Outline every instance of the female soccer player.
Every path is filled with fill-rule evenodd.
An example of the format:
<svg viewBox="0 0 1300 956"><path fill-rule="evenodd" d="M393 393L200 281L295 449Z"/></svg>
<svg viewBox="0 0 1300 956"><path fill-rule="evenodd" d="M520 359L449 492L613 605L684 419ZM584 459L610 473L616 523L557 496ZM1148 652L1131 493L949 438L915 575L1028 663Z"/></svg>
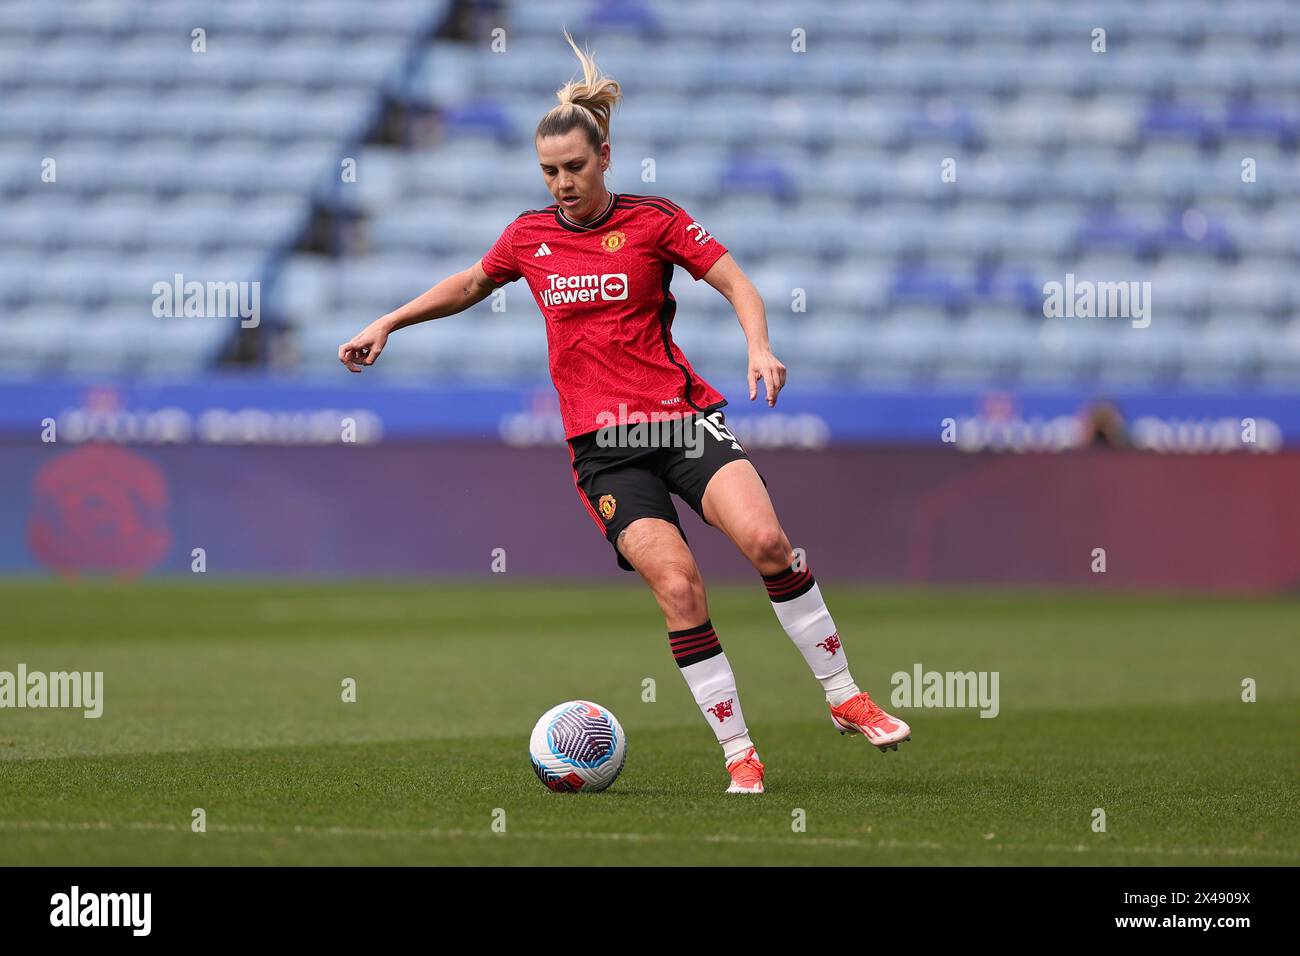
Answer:
<svg viewBox="0 0 1300 956"><path fill-rule="evenodd" d="M840 636L809 568L796 559L760 476L724 422L724 397L696 373L670 335L676 304L669 288L675 264L707 282L731 302L748 342L748 392L753 401L761 378L771 408L786 380L786 369L770 349L763 299L726 249L682 208L662 197L610 193L603 180L611 159L609 129L612 108L622 99L618 82L603 74L565 32L583 70L583 79L558 89L559 103L541 119L534 142L543 179L556 204L520 213L481 260L373 323L339 349L339 360L353 373L376 362L394 330L459 313L506 283L525 278L546 320L550 371L558 393L576 487L591 517L613 546L620 567L641 574L664 613L670 648L697 703L723 749L732 793L762 793L764 770L746 726L733 673L710 619L702 578L670 498L671 491L735 544L762 577L777 617L823 687L833 722L842 733L863 735L881 752L911 738L908 724L883 712L852 680Z"/></svg>

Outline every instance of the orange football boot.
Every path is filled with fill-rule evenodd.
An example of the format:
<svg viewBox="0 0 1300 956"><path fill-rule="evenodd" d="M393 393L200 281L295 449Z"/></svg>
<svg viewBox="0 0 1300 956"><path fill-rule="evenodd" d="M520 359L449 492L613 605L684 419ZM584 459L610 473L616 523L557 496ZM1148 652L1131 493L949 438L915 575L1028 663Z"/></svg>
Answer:
<svg viewBox="0 0 1300 956"><path fill-rule="evenodd" d="M878 707L864 691L838 705L830 707L833 722L843 735L861 734L881 752L898 749L898 743L910 740L911 733L909 725L900 719L888 714Z"/></svg>
<svg viewBox="0 0 1300 956"><path fill-rule="evenodd" d="M731 793L755 793L760 794L764 792L763 778L764 774L764 766L757 757L755 748L751 747L744 756L727 765L727 769L733 781L726 792Z"/></svg>

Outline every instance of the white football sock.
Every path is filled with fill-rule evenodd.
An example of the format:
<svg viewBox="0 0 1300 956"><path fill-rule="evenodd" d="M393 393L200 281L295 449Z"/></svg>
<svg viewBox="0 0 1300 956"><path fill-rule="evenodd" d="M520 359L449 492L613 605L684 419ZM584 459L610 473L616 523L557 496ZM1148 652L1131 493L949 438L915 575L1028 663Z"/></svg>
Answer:
<svg viewBox="0 0 1300 956"><path fill-rule="evenodd" d="M728 754L727 746L743 736L747 738L747 731L732 669L721 647L710 621L706 620L703 624L687 629L668 632L671 649L692 694L703 715Z"/></svg>
<svg viewBox="0 0 1300 956"><path fill-rule="evenodd" d="M797 572L793 565L784 571L763 577L774 611L787 634L804 657L814 676L823 686L828 702L838 705L859 692L849 672L845 653L836 628L809 567Z"/></svg>
<svg viewBox="0 0 1300 956"><path fill-rule="evenodd" d="M846 667L836 674L821 680L827 700L832 706L837 706L861 692L850 674L850 670Z"/></svg>
<svg viewBox="0 0 1300 956"><path fill-rule="evenodd" d="M724 762L728 766L740 759L754 746L748 732L723 742L724 754Z"/></svg>

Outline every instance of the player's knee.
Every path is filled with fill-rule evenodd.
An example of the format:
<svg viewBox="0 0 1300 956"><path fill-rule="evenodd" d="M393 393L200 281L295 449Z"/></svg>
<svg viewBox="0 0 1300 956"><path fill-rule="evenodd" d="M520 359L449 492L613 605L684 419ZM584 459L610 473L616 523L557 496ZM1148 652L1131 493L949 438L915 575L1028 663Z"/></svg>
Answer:
<svg viewBox="0 0 1300 956"><path fill-rule="evenodd" d="M747 556L751 562L757 566L781 570L790 564L792 554L789 542L779 525L775 524L758 529L750 536Z"/></svg>
<svg viewBox="0 0 1300 956"><path fill-rule="evenodd" d="M703 600L702 581L697 569L675 566L662 570L655 583L655 592L666 613L677 616L689 616L698 610Z"/></svg>

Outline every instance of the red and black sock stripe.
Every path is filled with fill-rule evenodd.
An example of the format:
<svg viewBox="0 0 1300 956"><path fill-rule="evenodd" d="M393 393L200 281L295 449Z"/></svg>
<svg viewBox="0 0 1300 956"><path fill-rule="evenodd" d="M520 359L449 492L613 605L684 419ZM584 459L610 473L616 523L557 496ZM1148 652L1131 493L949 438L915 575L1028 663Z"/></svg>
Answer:
<svg viewBox="0 0 1300 956"><path fill-rule="evenodd" d="M715 657L723 652L710 620L706 619L704 623L687 629L668 632L671 650L679 667L685 667Z"/></svg>
<svg viewBox="0 0 1300 956"><path fill-rule="evenodd" d="M816 584L810 568L806 564L803 570L797 572L792 564L789 568L771 575L762 575L770 600L775 603L792 600L808 592Z"/></svg>

